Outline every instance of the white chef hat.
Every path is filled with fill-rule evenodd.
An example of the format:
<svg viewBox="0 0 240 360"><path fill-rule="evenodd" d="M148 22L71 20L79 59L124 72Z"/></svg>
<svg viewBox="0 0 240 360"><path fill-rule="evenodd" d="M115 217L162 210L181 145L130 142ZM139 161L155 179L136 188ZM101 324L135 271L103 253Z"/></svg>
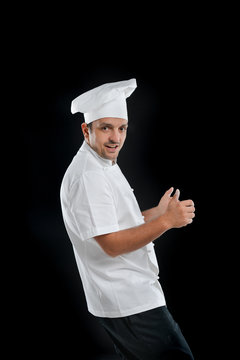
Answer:
<svg viewBox="0 0 240 360"><path fill-rule="evenodd" d="M73 100L71 106L71 112L73 113L80 112L84 114L85 122L88 124L100 118L109 117L115 117L119 118L128 119L127 109L126 98L130 96L137 86L135 78L129 80L109 83L104 84L88 91L82 94Z"/></svg>

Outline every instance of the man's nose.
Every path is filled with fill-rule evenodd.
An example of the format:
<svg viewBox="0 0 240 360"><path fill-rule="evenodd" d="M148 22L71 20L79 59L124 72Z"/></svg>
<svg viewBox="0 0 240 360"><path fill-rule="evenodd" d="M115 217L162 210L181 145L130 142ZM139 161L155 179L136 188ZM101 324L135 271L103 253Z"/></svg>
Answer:
<svg viewBox="0 0 240 360"><path fill-rule="evenodd" d="M120 134L118 130L119 129L113 129L111 132L109 139L111 142L116 143L120 143Z"/></svg>

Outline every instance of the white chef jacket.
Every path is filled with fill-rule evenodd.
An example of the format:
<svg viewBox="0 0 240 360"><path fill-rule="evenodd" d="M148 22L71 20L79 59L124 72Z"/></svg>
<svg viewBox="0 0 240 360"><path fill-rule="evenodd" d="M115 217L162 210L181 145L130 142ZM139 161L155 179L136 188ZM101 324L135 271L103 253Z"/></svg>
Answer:
<svg viewBox="0 0 240 360"><path fill-rule="evenodd" d="M165 298L159 280L158 274L159 270L153 244L153 242L135 251L114 257L108 256L94 238L96 236L138 226L144 223L144 219L142 215L132 189L117 164L112 165L112 161L101 158L85 141L73 159L64 176L61 187L60 195L63 218L67 232L72 243L76 261L82 282L89 312L96 316L103 317L122 317L149 310L159 306L165 305Z"/></svg>

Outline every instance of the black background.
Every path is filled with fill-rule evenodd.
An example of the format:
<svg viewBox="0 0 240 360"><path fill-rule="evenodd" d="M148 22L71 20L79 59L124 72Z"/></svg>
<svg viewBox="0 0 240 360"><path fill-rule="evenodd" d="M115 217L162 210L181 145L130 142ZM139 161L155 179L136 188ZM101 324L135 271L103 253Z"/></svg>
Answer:
<svg viewBox="0 0 240 360"><path fill-rule="evenodd" d="M11 310L8 318L9 352L16 350L27 357L34 358L38 355L56 357L61 355L73 360L77 354L84 359L105 359L114 357L114 350L108 337L88 312L71 245L62 222L59 195L60 185L64 172L83 141L81 130L82 115L70 113L71 100L79 94L103 83L137 78L138 87L128 100L129 124L128 137L118 159L120 167L133 188L142 210L155 206L165 191L171 186L181 189L181 199L191 198L196 204L196 217L193 224L185 228L171 230L156 241L155 246L160 268L160 278L169 308L182 330L191 347L196 359L211 359L210 352L216 352L219 340L212 336L220 330L216 324L219 306L224 300L222 285L219 280L224 276L224 269L219 267L218 251L221 245L217 231L218 223L213 207L223 174L222 134L225 130L219 119L226 111L222 92L226 74L221 71L224 61L222 55L223 33L207 14L197 17L193 10L191 16L179 17L177 9L173 12L142 8L132 11L126 7L119 9L113 5L108 13L94 7L94 17L90 11L59 8L52 10L45 8L28 9L30 16L12 18L13 34L7 44L11 74L9 78L10 90L6 90L12 108L10 125L15 128L16 146L8 163L14 172L12 189L14 201L10 203L10 222L12 258L16 269L10 274L9 289ZM11 263L5 266L6 273L11 269Z"/></svg>

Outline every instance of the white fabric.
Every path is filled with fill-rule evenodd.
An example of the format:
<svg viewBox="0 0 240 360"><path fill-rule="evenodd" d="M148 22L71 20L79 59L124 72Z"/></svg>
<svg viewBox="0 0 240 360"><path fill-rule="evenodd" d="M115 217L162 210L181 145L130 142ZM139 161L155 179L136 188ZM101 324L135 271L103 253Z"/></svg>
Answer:
<svg viewBox="0 0 240 360"><path fill-rule="evenodd" d="M126 102L126 98L130 96L137 86L136 79L129 79L131 80L118 81L120 82L107 83L90 90L80 95L72 101L71 107L71 111L73 114L77 112L85 113L84 114L85 121L88 125L91 122L101 118L110 117L122 118L128 120L127 106Z"/></svg>
<svg viewBox="0 0 240 360"><path fill-rule="evenodd" d="M112 161L103 159L84 142L64 175L61 187L61 200L63 219L69 236L72 243L87 302L89 312L96 316L107 317L120 317L130 315L165 305L164 295L158 279L158 266L152 242L136 251L115 257L108 256L102 249L94 238L98 235L114 232L143 224L144 220L132 189L117 164L112 165Z"/></svg>

